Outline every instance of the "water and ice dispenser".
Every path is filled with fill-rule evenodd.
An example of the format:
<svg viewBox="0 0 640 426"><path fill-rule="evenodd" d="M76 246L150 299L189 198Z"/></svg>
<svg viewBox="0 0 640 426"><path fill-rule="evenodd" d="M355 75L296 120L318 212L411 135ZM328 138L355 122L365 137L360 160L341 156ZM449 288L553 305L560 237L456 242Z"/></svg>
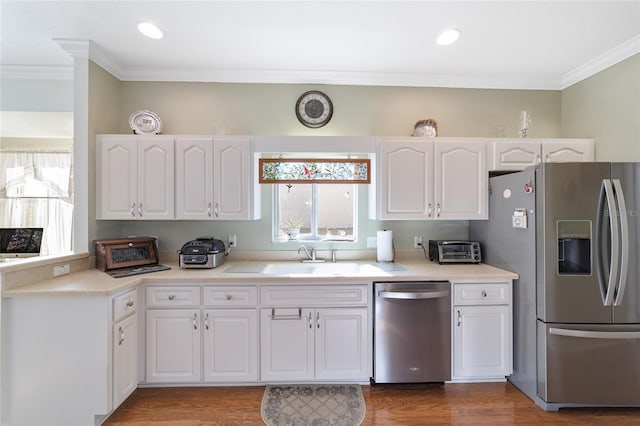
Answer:
<svg viewBox="0 0 640 426"><path fill-rule="evenodd" d="M583 220L562 220L557 222L558 254L557 253L558 271L558 275L590 275L592 262L592 242L591 221Z"/></svg>

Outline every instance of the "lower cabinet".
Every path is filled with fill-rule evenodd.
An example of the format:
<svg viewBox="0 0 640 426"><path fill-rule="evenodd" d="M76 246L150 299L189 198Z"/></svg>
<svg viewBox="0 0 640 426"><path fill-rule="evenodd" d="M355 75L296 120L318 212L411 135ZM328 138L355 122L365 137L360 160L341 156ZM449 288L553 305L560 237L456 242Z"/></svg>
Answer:
<svg viewBox="0 0 640 426"><path fill-rule="evenodd" d="M370 376L367 366L368 353L367 338L367 308L321 308L315 309L275 308L261 310L261 329L262 369L261 379L265 381L300 380L345 380L364 379Z"/></svg>
<svg viewBox="0 0 640 426"><path fill-rule="evenodd" d="M258 380L258 314L255 308L256 288L245 286L228 287L168 286L148 286L147 290L146 381L152 383L240 382L253 382ZM252 304L254 308L235 308ZM222 307L218 309L205 309L209 306ZM204 304L200 306L200 300L204 300ZM205 295L200 297L201 290Z"/></svg>
<svg viewBox="0 0 640 426"><path fill-rule="evenodd" d="M258 315L256 309L235 309L224 310L204 310L204 346L203 350L204 358L204 381L211 382L231 382L258 381Z"/></svg>
<svg viewBox="0 0 640 426"><path fill-rule="evenodd" d="M452 381L473 381L504 380L512 371L512 319L511 286L510 282L500 283L453 283L454 290L453 325L453 364Z"/></svg>
<svg viewBox="0 0 640 426"><path fill-rule="evenodd" d="M113 404L114 408L119 406L137 387L138 381L138 351L137 314L134 314L118 322L113 325Z"/></svg>
<svg viewBox="0 0 640 426"><path fill-rule="evenodd" d="M150 383L177 383L201 381L201 339L199 309L161 309L161 310L147 310L147 340L146 381Z"/></svg>

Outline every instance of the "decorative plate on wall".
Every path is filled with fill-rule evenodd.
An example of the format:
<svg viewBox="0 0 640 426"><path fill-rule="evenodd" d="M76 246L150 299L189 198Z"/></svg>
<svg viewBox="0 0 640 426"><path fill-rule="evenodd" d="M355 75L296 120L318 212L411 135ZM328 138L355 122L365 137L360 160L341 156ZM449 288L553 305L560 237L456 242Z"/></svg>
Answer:
<svg viewBox="0 0 640 426"><path fill-rule="evenodd" d="M154 112L146 110L140 110L131 114L129 118L129 123L130 127L135 134L159 134L162 129L162 122L159 116Z"/></svg>

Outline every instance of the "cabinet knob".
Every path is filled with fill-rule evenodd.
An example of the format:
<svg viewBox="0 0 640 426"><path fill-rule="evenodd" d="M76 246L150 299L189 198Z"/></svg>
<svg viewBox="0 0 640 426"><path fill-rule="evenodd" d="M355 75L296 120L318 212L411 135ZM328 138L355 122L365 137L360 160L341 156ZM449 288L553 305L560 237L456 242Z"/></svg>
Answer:
<svg viewBox="0 0 640 426"><path fill-rule="evenodd" d="M232 295L226 295L226 300L228 300L228 301L232 299Z"/></svg>
<svg viewBox="0 0 640 426"><path fill-rule="evenodd" d="M131 306L132 308L134 304L133 300L129 300L126 304L126 306L130 308Z"/></svg>
<svg viewBox="0 0 640 426"><path fill-rule="evenodd" d="M174 301L175 296L173 295L169 295L168 298L168 300L172 301L173 299Z"/></svg>
<svg viewBox="0 0 640 426"><path fill-rule="evenodd" d="M484 290L482 290L481 295L484 299L485 298L487 297L487 292Z"/></svg>

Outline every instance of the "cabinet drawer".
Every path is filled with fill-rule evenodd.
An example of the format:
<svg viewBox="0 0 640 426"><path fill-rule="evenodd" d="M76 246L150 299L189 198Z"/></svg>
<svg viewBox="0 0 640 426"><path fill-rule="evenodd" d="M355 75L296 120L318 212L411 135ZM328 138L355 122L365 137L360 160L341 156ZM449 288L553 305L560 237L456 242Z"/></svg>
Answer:
<svg viewBox="0 0 640 426"><path fill-rule="evenodd" d="M203 296L204 298L204 305L209 306L256 306L258 297L257 294L257 288L253 286L216 286L214 287L205 287Z"/></svg>
<svg viewBox="0 0 640 426"><path fill-rule="evenodd" d="M486 305L507 304L511 304L511 285L508 283L471 283L467 284L454 284L454 305Z"/></svg>
<svg viewBox="0 0 640 426"><path fill-rule="evenodd" d="M200 287L196 286L189 286L155 287L146 287L146 303L148 307L160 307L177 306L181 307L186 306L196 306L200 304Z"/></svg>
<svg viewBox="0 0 640 426"><path fill-rule="evenodd" d="M319 285L301 286L294 285L272 286L265 286L260 288L260 300L262 305L267 306L343 306L366 305L368 302L368 286L365 284L361 285Z"/></svg>
<svg viewBox="0 0 640 426"><path fill-rule="evenodd" d="M136 312L137 306L137 292L135 288L123 294L116 296L113 300L113 322L116 322L132 313Z"/></svg>

